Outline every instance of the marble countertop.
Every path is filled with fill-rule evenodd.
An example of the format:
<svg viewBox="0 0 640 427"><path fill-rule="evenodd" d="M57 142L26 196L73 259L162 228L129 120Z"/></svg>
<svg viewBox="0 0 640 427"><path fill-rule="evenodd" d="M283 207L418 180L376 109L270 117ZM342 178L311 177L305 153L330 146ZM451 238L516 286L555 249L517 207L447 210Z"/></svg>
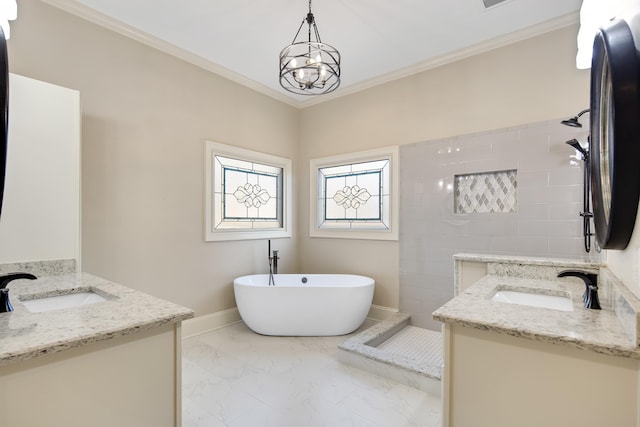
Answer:
<svg viewBox="0 0 640 427"><path fill-rule="evenodd" d="M194 317L194 311L86 273L73 273L38 278L37 280L15 280L9 284L10 296L14 311L0 314L0 366L19 361L30 359L41 355L53 353L95 342L154 328L166 324L175 323ZM30 313L20 300L41 296L51 296L91 289L108 300L103 302L66 309L39 313Z"/></svg>
<svg viewBox="0 0 640 427"><path fill-rule="evenodd" d="M582 300L585 285L578 281L561 279L552 280L489 274L469 287L461 294L434 312L433 317L438 321L540 341L566 344L579 348L604 354L640 359L640 351L634 339L625 330L609 300L601 297L602 310L585 309ZM543 293L569 292L573 303L573 311L563 311L497 302L490 299L498 286L517 288L535 289ZM491 257L491 261L496 261L496 257Z"/></svg>

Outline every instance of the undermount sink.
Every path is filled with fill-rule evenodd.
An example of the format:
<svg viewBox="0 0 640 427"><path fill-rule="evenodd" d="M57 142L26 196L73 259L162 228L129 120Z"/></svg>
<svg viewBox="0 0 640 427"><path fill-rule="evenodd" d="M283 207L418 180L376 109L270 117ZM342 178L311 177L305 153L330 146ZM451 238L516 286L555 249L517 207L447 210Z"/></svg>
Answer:
<svg viewBox="0 0 640 427"><path fill-rule="evenodd" d="M573 304L571 298L565 295L549 295L525 291L507 290L498 290L491 298L492 301L513 304L552 309L563 311L573 311Z"/></svg>
<svg viewBox="0 0 640 427"><path fill-rule="evenodd" d="M34 313L38 313L64 309L68 309L84 305L99 303L107 300L106 298L90 290L80 292L29 299L21 301L30 312Z"/></svg>

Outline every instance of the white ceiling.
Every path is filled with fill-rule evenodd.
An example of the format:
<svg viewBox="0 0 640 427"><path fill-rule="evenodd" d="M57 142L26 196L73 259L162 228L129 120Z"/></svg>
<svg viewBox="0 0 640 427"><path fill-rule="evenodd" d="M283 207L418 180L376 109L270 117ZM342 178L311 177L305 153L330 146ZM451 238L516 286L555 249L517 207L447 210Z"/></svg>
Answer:
<svg viewBox="0 0 640 427"><path fill-rule="evenodd" d="M462 57L577 22L581 0L508 0L486 10L482 0L314 0L312 8L322 40L338 49L342 56L341 87L331 95L306 97L291 94L280 87L278 79L278 56L280 51L291 42L308 9L308 0L72 0L43 0L49 3L156 47L293 105L302 107L426 69Z"/></svg>

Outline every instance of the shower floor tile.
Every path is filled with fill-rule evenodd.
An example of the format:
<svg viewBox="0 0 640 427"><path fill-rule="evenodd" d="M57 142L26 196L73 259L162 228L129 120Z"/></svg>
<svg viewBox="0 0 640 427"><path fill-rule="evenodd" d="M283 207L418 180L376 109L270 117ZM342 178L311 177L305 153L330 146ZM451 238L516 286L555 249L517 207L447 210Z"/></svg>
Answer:
<svg viewBox="0 0 640 427"><path fill-rule="evenodd" d="M437 366L442 366L443 362L443 358L442 354L443 350L442 336L440 332L425 329L409 325L376 347L382 349L391 353L400 355Z"/></svg>
<svg viewBox="0 0 640 427"><path fill-rule="evenodd" d="M349 337L268 337L255 334L241 322L212 332L183 340L183 427L261 427L366 426L423 427L440 426L441 412L440 398L424 392L340 363L337 359L337 345Z"/></svg>

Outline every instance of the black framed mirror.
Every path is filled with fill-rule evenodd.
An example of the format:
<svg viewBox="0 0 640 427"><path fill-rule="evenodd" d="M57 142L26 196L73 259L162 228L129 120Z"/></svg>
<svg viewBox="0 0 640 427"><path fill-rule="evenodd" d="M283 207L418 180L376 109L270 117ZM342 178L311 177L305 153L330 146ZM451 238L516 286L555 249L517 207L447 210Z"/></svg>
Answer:
<svg viewBox="0 0 640 427"><path fill-rule="evenodd" d="M0 118L0 214L2 210L5 184L8 139L9 89L9 73L7 47L5 34L0 26L0 114L3 114Z"/></svg>
<svg viewBox="0 0 640 427"><path fill-rule="evenodd" d="M591 112L590 159L594 222L597 241L600 247L606 249L623 249L627 247L634 228L640 194L640 93L638 87L640 75L640 62L630 27L624 20L617 20L599 31L594 41L591 75L591 91L590 108Z"/></svg>

